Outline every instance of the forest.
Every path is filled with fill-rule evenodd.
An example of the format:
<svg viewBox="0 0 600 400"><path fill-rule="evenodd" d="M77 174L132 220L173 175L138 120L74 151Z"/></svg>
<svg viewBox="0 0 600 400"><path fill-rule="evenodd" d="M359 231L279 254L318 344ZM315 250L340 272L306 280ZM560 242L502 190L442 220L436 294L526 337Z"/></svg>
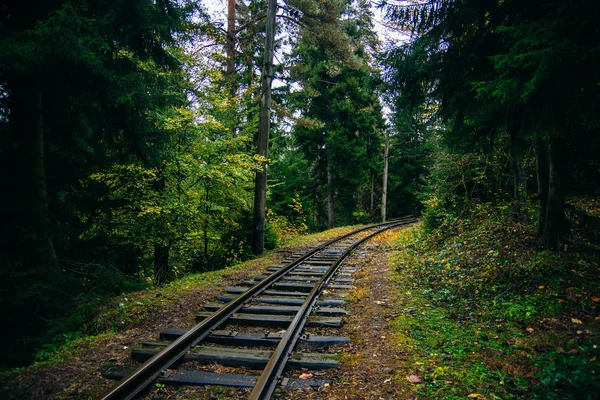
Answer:
<svg viewBox="0 0 600 400"><path fill-rule="evenodd" d="M13 367L31 364L46 344L64 340L83 327L108 297L160 286L195 272L218 270L259 255L296 236L340 226L363 224L409 215L420 216L425 233L465 223L475 211L496 215L495 226L514 224L535 229L534 249L549 254L565 253L582 231L591 251L598 255L599 221L580 210L596 207L600 188L600 4L591 0L394 0L375 2L364 0L227 0L219 19L204 2L187 0L52 0L41 2L6 0L0 6L0 246L2 335L1 366Z"/></svg>

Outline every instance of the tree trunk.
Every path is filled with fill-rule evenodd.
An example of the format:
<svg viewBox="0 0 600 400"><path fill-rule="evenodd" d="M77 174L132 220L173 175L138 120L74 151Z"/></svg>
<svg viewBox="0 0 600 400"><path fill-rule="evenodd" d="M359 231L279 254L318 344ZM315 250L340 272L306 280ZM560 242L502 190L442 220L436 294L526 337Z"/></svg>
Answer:
<svg viewBox="0 0 600 400"><path fill-rule="evenodd" d="M156 285L160 285L167 282L173 278L172 273L169 266L169 255L170 247L166 245L155 243L154 246L154 281Z"/></svg>
<svg viewBox="0 0 600 400"><path fill-rule="evenodd" d="M229 91L230 107L235 110L237 87L235 72L235 62L236 54L235 56L236 33L235 25L236 17L236 0L228 0L227 31L227 42L226 51L227 55L226 72L227 82ZM230 123L231 124L230 129L232 137L236 135L237 126L235 113L232 117Z"/></svg>
<svg viewBox="0 0 600 400"><path fill-rule="evenodd" d="M27 253L31 258L32 265L48 271L57 267L58 263L53 243L49 220L47 187L46 182L44 154L43 112L42 91L38 83L32 82L21 82L11 87L10 99L11 103L10 128L13 139L18 145L21 181L16 183L21 195L19 204L15 204L17 218L16 222L24 228L22 236Z"/></svg>
<svg viewBox="0 0 600 400"><path fill-rule="evenodd" d="M315 225L316 227L320 227L323 220L320 210L321 210L320 204L321 200L319 194L315 190L313 198L314 206L314 217Z"/></svg>
<svg viewBox="0 0 600 400"><path fill-rule="evenodd" d="M327 162L327 179L328 201L328 228L331 229L335 227L335 209L334 196L333 173L332 166L331 157L328 157Z"/></svg>
<svg viewBox="0 0 600 400"><path fill-rule="evenodd" d="M267 12L267 20L264 57L262 71L262 81L259 124L259 130L256 139L257 154L267 159L268 154L268 147L270 123L271 93L271 89L273 74L273 60L275 28L275 17L277 5L276 0L269 0ZM257 171L255 179L255 189L253 219L253 226L252 249L253 253L257 255L264 253L265 229L266 197L267 179L267 164L265 160L260 171Z"/></svg>
<svg viewBox="0 0 600 400"><path fill-rule="evenodd" d="M537 238L542 239L545 228L547 209L549 185L549 177L548 142L540 138L536 139L536 157L537 179L537 187L539 199L539 208L538 229Z"/></svg>
<svg viewBox="0 0 600 400"><path fill-rule="evenodd" d="M204 250L204 254L205 268L208 268L209 264L209 257L208 248L209 242L208 237L209 221L210 209L209 204L210 198L208 185L205 181L205 214L203 232Z"/></svg>
<svg viewBox="0 0 600 400"><path fill-rule="evenodd" d="M564 183L566 162L565 155L566 146L563 138L554 138L550 140L549 153L549 175L548 196L546 216L542 240L547 247L551 249L557 249L564 238L566 233L566 228L564 210Z"/></svg>
<svg viewBox="0 0 600 400"><path fill-rule="evenodd" d="M235 51L236 33L235 29L236 11L236 0L228 0L227 34L227 45L226 49L227 55L226 74L229 81L229 91L230 97L234 97L236 92L235 77Z"/></svg>
<svg viewBox="0 0 600 400"><path fill-rule="evenodd" d="M374 215L374 208L375 188L375 174L373 171L371 174L371 182L370 199L369 215Z"/></svg>
<svg viewBox="0 0 600 400"><path fill-rule="evenodd" d="M387 198L388 169L388 165L389 149L390 143L389 132L386 131L385 145L384 150L384 167L383 178L382 195L381 212L381 216L382 222L386 222Z"/></svg>
<svg viewBox="0 0 600 400"><path fill-rule="evenodd" d="M509 146L511 166L513 177L513 200L512 204L513 214L513 221L526 223L526 208L525 189L526 178L523 171L522 166L521 144L519 138L519 130L514 127L509 128L510 140L510 148Z"/></svg>

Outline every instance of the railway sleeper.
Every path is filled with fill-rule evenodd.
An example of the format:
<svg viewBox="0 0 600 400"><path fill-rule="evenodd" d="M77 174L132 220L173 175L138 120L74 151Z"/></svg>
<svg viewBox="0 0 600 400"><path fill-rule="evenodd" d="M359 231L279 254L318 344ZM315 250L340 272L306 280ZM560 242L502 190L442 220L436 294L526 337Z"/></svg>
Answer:
<svg viewBox="0 0 600 400"><path fill-rule="evenodd" d="M314 278L300 276L296 277L296 276L291 275L283 278L282 281L285 282L317 282L321 279L320 278L312 277ZM349 278L333 278L335 279L331 280L337 284L353 283L355 279Z"/></svg>
<svg viewBox="0 0 600 400"><path fill-rule="evenodd" d="M286 296L264 296L258 297L252 299L253 302L258 303L270 304L291 305L301 305L305 302L303 298L298 298ZM346 303L343 299L322 299L317 301L316 306L340 306ZM228 302L234 300L238 296L228 295L222 295L217 297L217 300L224 302Z"/></svg>
<svg viewBox="0 0 600 400"><path fill-rule="evenodd" d="M169 385L178 385L201 386L213 385L235 387L246 387L251 388L255 386L258 377L238 374L220 374L211 372L190 370L167 370L164 374L158 377L157 381L162 384ZM290 378L283 378L281 386L292 389L317 389L331 383L325 380ZM110 365L101 367L100 371L105 378L110 379L121 379L128 375L133 370L127 367Z"/></svg>
<svg viewBox="0 0 600 400"><path fill-rule="evenodd" d="M244 367L252 369L263 369L269 360L273 352L269 350L259 350L237 349L222 347L212 347L201 346L192 349L185 354L183 358L183 362L196 362L202 364L218 364L231 367ZM332 355L313 353L301 353L290 358L286 364L287 368L296 369L304 368L312 370L335 368L339 367L339 362L331 358ZM160 348L142 348L132 350L132 359L141 362L145 362L160 351Z"/></svg>
<svg viewBox="0 0 600 400"><path fill-rule="evenodd" d="M272 286L274 289L281 290L300 292L305 292L307 293L313 290L315 284L307 283L300 283L280 281L273 284ZM326 286L331 289L345 289L347 290L355 288L352 285L338 284L333 283ZM255 285L257 283L254 281L244 281L239 284L250 287Z"/></svg>
<svg viewBox="0 0 600 400"><path fill-rule="evenodd" d="M269 296L284 296L297 297L295 298L302 297L306 297L307 292L290 291L276 290L264 290L261 294ZM234 287L230 287L226 288L226 293L239 294L243 293L248 290L248 287L243 287L238 286ZM341 297L345 297L348 295L345 293L339 293L335 295ZM335 289L335 287L332 288L332 285L330 285L324 290L331 289Z"/></svg>
<svg viewBox="0 0 600 400"><path fill-rule="evenodd" d="M274 347L278 345L284 333L279 332L252 333L221 330L215 330L204 340L209 343L233 346L251 346ZM350 338L342 336L301 335L297 344L298 348L312 349L325 348L333 346L347 344L351 342ZM187 329L179 328L167 328L160 333L160 340L175 340L187 332Z"/></svg>
<svg viewBox="0 0 600 400"><path fill-rule="evenodd" d="M318 276L311 275L297 274L293 273L283 277L281 281L288 282L319 282L321 274L317 275ZM350 283L354 282L354 279L350 278L334 278L332 282L343 283ZM261 281L265 279L265 276L257 276L253 279L256 281Z"/></svg>
<svg viewBox="0 0 600 400"><path fill-rule="evenodd" d="M316 272L312 271L310 272L299 272L295 270L290 272L290 275L299 276L307 276L312 277L317 276L321 276L324 274L321 272ZM267 271L262 275L258 276L254 279L261 278L258 280L263 280L267 276L271 275L273 273L269 271Z"/></svg>
<svg viewBox="0 0 600 400"><path fill-rule="evenodd" d="M292 292L272 290L265 290L260 294L271 296L282 296L297 297L295 298L302 297L300 298L306 297L307 293L299 292ZM240 294L246 292L248 289L248 287L238 286L228 287L224 290L228 293L235 294Z"/></svg>
<svg viewBox="0 0 600 400"><path fill-rule="evenodd" d="M329 268L323 267L312 267L301 265L298 266L293 268L288 272L310 272L315 273L322 274L326 273ZM276 272L280 270L278 269L272 268L268 268L266 272Z"/></svg>
<svg viewBox="0 0 600 400"><path fill-rule="evenodd" d="M299 276L307 276L311 277L316 276L322 276L323 274L322 272L314 271L303 272L293 269L295 270L290 271L288 275ZM352 274L353 273L343 272L340 269L337 273L336 271L336 276L351 276ZM265 276L268 276L272 274L272 272L267 271L260 276L263 280Z"/></svg>
<svg viewBox="0 0 600 400"><path fill-rule="evenodd" d="M288 315L295 315L300 310L300 306L268 306L251 304L243 307L240 311L241 313L256 314ZM315 315L330 316L339 316L349 314L345 310L340 308L324 307L317 306L314 310ZM211 311L213 312L218 310L223 306L220 304L216 304L210 303L203 306L206 311Z"/></svg>
<svg viewBox="0 0 600 400"><path fill-rule="evenodd" d="M292 269L290 272L294 274L299 273L306 273L323 274L328 271L329 268L321 267L314 267L312 268L304 265L300 265ZM338 272L345 273L352 273L356 272L356 268L341 267ZM267 273L277 272L281 268L271 268L271 267L267 269Z"/></svg>
<svg viewBox="0 0 600 400"><path fill-rule="evenodd" d="M308 259L310 260L305 260L302 264L302 265L307 266L313 266L317 267L322 266L328 266L332 265L335 260L332 261L328 260L323 261L321 260L316 260Z"/></svg>
<svg viewBox="0 0 600 400"><path fill-rule="evenodd" d="M273 288L280 290L286 290L302 292L308 292L313 291L314 285L310 284L288 283L284 282L278 282L273 284ZM354 285L334 284L328 284L325 288L330 289L349 290L354 288Z"/></svg>
<svg viewBox="0 0 600 400"><path fill-rule="evenodd" d="M287 328L295 316L281 315L264 315L240 313L235 313L226 321L229 323L250 326L279 327ZM312 316L308 318L306 326L315 327L341 327L342 323L342 318L336 317L316 317ZM212 312L199 312L196 316L196 320L200 321L212 315Z"/></svg>

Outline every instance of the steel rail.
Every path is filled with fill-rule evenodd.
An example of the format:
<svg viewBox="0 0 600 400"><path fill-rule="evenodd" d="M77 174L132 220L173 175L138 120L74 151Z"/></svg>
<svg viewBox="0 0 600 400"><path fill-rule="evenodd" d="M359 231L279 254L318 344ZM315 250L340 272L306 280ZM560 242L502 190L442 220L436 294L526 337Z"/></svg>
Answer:
<svg viewBox="0 0 600 400"><path fill-rule="evenodd" d="M149 385L172 365L182 358L188 350L206 338L210 333L221 325L236 312L243 307L245 303L253 297L261 293L278 280L290 270L316 253L333 244L357 233L380 226L385 226L398 223L398 221L403 221L411 217L406 217L401 219L384 223L375 224L356 230L324 243L296 260L270 275L227 304L191 329L122 379L101 397L102 400L127 400L131 399Z"/></svg>
<svg viewBox="0 0 600 400"><path fill-rule="evenodd" d="M369 239L383 231L398 226L410 224L414 220L404 220L399 222L395 221L389 224L383 225L384 227L352 244L334 263L321 279L317 282L298 312L288 327L286 331L261 374L247 400L269 400L281 378L284 369L310 313L313 308L322 289L331 279L343 261L349 256L350 252Z"/></svg>

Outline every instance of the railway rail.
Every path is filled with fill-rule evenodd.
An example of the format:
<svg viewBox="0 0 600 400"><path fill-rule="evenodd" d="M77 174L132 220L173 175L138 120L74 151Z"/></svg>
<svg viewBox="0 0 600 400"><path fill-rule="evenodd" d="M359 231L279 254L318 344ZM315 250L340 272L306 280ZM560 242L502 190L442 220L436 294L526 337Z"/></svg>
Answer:
<svg viewBox="0 0 600 400"><path fill-rule="evenodd" d="M104 400L132 399L155 381L165 384L184 385L221 385L253 388L248 398L254 400L270 398L278 385L301 388L324 386L325 382L321 380L284 378L285 368L323 369L337 366L337 361L320 354L299 352L298 356L290 357L299 349L318 349L349 342L349 338L334 336L318 336L302 333L305 326L330 327L340 326L345 311L339 307L345 303L340 292L332 298L325 295L351 289L353 269L342 267L343 261L363 242L383 231L395 227L415 223L415 219L409 217L359 229L315 247L302 254L296 254L284 260L282 264L269 267L265 273L238 286L227 288L227 294L217 297L223 304L207 304L197 316L198 324L189 330L169 329L160 334L162 340L174 340L170 343L143 343L143 348L132 351L132 358L145 362L127 375L120 368L104 367L103 376L121 380L100 398ZM196 370L174 369L176 365L189 361L212 363L263 370L259 377L243 374L220 374ZM285 329L278 331L259 331L257 327Z"/></svg>

